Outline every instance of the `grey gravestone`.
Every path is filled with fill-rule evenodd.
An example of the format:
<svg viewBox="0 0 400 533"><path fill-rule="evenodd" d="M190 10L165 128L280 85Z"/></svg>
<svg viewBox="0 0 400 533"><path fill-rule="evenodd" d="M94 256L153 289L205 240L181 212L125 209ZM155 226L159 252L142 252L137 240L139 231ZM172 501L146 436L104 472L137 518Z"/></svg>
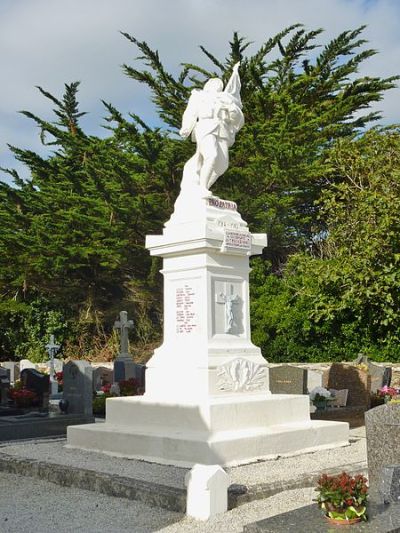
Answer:
<svg viewBox="0 0 400 533"><path fill-rule="evenodd" d="M36 369L36 364L27 359L22 359L20 362L20 372L21 372L25 369L29 368L34 369Z"/></svg>
<svg viewBox="0 0 400 533"><path fill-rule="evenodd" d="M20 375L19 364L18 362L10 361L5 361L0 363L1 367L5 368L5 369L9 370L10 374L10 382L13 383L19 379Z"/></svg>
<svg viewBox="0 0 400 533"><path fill-rule="evenodd" d="M10 381L8 377L8 376L4 375L0 375L0 405L3 406L7 406L8 404L8 394L10 386Z"/></svg>
<svg viewBox="0 0 400 533"><path fill-rule="evenodd" d="M371 377L371 392L376 393L377 390L384 386L390 386L391 378L391 368L378 365L372 362L368 362L368 372Z"/></svg>
<svg viewBox="0 0 400 533"><path fill-rule="evenodd" d="M388 465L382 468L381 490L383 501L383 503L399 503L400 499L400 465Z"/></svg>
<svg viewBox="0 0 400 533"><path fill-rule="evenodd" d="M321 371L317 371L308 369L307 372L307 392L310 393L314 388L318 387L322 387L323 372Z"/></svg>
<svg viewBox="0 0 400 533"><path fill-rule="evenodd" d="M49 375L45 375L41 373L34 369L29 368L25 368L20 374L21 380L23 387L32 391L36 393L36 394L39 399L39 408L43 410L48 409L49 395L50 383L49 379Z"/></svg>
<svg viewBox="0 0 400 533"><path fill-rule="evenodd" d="M93 390L96 391L100 390L102 386L113 383L113 370L106 367L101 366L93 369Z"/></svg>
<svg viewBox="0 0 400 533"><path fill-rule="evenodd" d="M68 414L83 414L88 416L92 416L92 403L93 387L92 383L93 377L93 369L87 361L71 361L64 365L63 378L63 399L68 401Z"/></svg>
<svg viewBox="0 0 400 533"><path fill-rule="evenodd" d="M307 394L307 370L305 369L289 365L281 365L283 366L270 367L269 371L270 389L272 394Z"/></svg>
<svg viewBox="0 0 400 533"><path fill-rule="evenodd" d="M371 376L366 372L355 367L356 366L340 363L335 363L331 365L326 378L327 383L325 384L326 388L339 390L348 389L347 407L361 407L365 409L368 409L370 405L371 381Z"/></svg>
<svg viewBox="0 0 400 533"><path fill-rule="evenodd" d="M8 379L10 382L10 370L2 367L0 367L0 377Z"/></svg>
<svg viewBox="0 0 400 533"><path fill-rule="evenodd" d="M389 465L400 464L400 405L395 405L385 404L372 409L365 413L365 421L367 445L367 450L368 472L371 499L380 502L382 498L380 491L382 484L382 476L383 468Z"/></svg>

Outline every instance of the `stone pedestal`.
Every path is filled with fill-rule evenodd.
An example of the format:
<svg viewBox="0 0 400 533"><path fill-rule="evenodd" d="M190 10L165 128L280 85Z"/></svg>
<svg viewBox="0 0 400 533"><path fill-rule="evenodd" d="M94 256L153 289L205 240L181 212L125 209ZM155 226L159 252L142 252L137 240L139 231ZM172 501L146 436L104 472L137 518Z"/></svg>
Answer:
<svg viewBox="0 0 400 533"><path fill-rule="evenodd" d="M68 431L69 446L140 458L162 463L190 466L196 463L207 464L234 465L272 457L346 444L348 440L348 424L339 422L310 421L308 395L271 395L269 389L268 368L259 348L251 343L249 309L249 256L260 254L267 243L266 234L251 234L237 210L235 203L211 196L205 197L183 189L175 205L175 211L161 236L147 236L146 245L152 255L163 257L164 293L164 341L147 364L146 377L146 394L142 397L107 399L105 424L70 427Z"/></svg>

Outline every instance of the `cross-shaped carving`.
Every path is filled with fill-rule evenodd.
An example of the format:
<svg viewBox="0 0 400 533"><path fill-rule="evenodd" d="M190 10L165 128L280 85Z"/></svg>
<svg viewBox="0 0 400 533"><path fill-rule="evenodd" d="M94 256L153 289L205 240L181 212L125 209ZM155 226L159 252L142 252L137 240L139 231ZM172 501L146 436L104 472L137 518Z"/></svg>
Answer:
<svg viewBox="0 0 400 533"><path fill-rule="evenodd" d="M129 353L128 342L128 333L129 329L133 328L133 321L128 319L128 313L125 311L120 311L120 319L114 323L114 329L120 329L120 352L118 357L130 357Z"/></svg>
<svg viewBox="0 0 400 533"><path fill-rule="evenodd" d="M216 294L216 302L225 305L225 333L231 333L232 328L235 320L235 313L234 304L239 303L240 299L240 295L233 295L234 289L233 284L225 283L225 293L221 292ZM229 285L229 290L227 289Z"/></svg>

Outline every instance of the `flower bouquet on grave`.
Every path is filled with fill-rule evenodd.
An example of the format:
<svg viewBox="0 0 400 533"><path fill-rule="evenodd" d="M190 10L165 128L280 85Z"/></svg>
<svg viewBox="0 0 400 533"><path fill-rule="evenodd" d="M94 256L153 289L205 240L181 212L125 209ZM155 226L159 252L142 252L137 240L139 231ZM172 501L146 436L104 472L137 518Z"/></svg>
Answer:
<svg viewBox="0 0 400 533"><path fill-rule="evenodd" d="M63 371L59 371L61 372L55 372L55 378L57 382L58 386L58 391L61 392L63 391Z"/></svg>
<svg viewBox="0 0 400 533"><path fill-rule="evenodd" d="M391 387L385 386L378 389L377 394L379 397L383 398L385 403L387 403L397 396L397 389Z"/></svg>
<svg viewBox="0 0 400 533"><path fill-rule="evenodd" d="M328 401L333 399L332 395L331 394L326 388L320 387L315 387L310 393L309 395L311 400L316 408L321 410L326 409L326 408Z"/></svg>
<svg viewBox="0 0 400 533"><path fill-rule="evenodd" d="M362 520L367 521L366 506L368 495L368 490L367 479L361 475L351 476L344 471L340 475L332 476L324 474L319 478L316 490L319 494L316 500L319 506L325 513L325 515L330 522L339 525L347 525L358 522Z"/></svg>
<svg viewBox="0 0 400 533"><path fill-rule="evenodd" d="M25 408L33 406L38 399L36 394L32 391L24 388L17 388L13 387L15 388L10 389L9 395L11 399L15 402L16 406L20 408Z"/></svg>

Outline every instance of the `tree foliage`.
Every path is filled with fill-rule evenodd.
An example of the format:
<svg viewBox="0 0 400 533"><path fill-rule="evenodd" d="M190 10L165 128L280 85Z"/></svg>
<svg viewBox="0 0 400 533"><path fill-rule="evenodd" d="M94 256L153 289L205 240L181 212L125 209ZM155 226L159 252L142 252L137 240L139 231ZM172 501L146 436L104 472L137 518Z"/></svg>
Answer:
<svg viewBox="0 0 400 533"><path fill-rule="evenodd" d="M376 52L365 47L361 28L345 32L321 47L322 30L293 25L269 39L251 55L250 43L235 33L223 60L202 46L209 68L185 62L176 77L166 70L157 51L129 34L123 34L141 54L134 66L124 65L126 76L147 86L165 129L148 127L136 111L126 115L104 100L106 138L87 135L82 127L78 96L79 82L68 84L60 98L39 87L40 93L52 103L55 119L49 122L28 111L21 112L38 126L42 143L52 150L47 157L18 147L10 147L16 158L30 169L30 180L23 181L14 169L2 169L13 177L13 187L0 182L0 292L0 357L20 356L41 357L50 330L57 331L66 353L73 356L97 353L111 357L115 346L111 328L117 312L125 307L136 322L135 340L143 350L159 337L161 330L161 286L158 261L151 259L144 247L145 235L159 233L172 211L179 188L183 166L195 147L176 136L191 89L202 86L206 78L217 76L227 82L234 64L239 60L245 123L230 153L230 169L216 183L215 191L220 197L235 200L253 232L268 232L270 243L263 256L254 261L252 293L252 316L255 342L261 344L267 358L288 360L343 356L343 350L357 351L360 346L378 346L386 333L395 336L397 325L395 281L385 293L382 279L370 273L366 280L368 268L378 269L377 256L380 236L390 249L396 249L394 232L390 243L386 239L397 207L394 169L397 162L392 152L388 160L376 152L378 148L388 154L388 144L397 142L397 133L374 132L364 136L365 129L381 117L369 107L394 86L397 78L358 77L359 66ZM385 279L397 278L397 259L384 262ZM351 216L358 229L351 232L344 215ZM359 211L352 203L352 194L358 197ZM383 190L377 186L391 174ZM377 170L374 182L372 168Z"/></svg>
<svg viewBox="0 0 400 533"><path fill-rule="evenodd" d="M324 218L328 231L315 243L313 253L298 253L291 257L282 279L260 275L260 267L256 273L254 313L258 339L276 360L305 360L314 359L325 360L354 358L359 352L369 353L378 360L398 360L400 356L399 344L400 338L400 219L400 130L390 129L385 131L371 130L357 140L344 139L337 143L329 156L336 182L322 193L320 218Z"/></svg>

